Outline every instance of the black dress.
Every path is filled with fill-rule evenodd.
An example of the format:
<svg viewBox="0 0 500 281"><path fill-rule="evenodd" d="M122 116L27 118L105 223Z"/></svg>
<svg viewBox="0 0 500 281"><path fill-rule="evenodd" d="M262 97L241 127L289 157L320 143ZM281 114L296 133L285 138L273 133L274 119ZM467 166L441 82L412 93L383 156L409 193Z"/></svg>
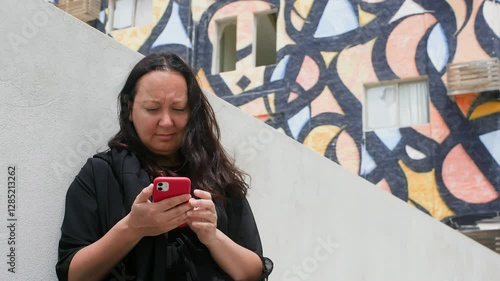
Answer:
<svg viewBox="0 0 500 281"><path fill-rule="evenodd" d="M78 250L98 240L120 220L129 213L133 202L142 189L151 183L149 176L140 166L138 159L127 151L113 149L107 152L98 154L87 161L67 191L65 215L61 229L62 234L59 244L59 257L56 269L59 280L67 280L70 262ZM194 232L188 227L182 227L161 235L152 237L144 237L112 270L104 280L120 281L125 280L156 281L232 280L216 263L208 250L199 240ZM262 257L262 248L259 233L250 207L246 199L228 198L226 205L216 204L218 219L217 227L235 242Z"/></svg>

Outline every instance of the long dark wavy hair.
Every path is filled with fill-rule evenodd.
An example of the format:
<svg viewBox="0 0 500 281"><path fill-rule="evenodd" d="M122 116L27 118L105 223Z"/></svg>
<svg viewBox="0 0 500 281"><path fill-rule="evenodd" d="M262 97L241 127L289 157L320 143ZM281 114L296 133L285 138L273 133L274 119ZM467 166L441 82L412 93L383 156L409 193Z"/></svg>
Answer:
<svg viewBox="0 0 500 281"><path fill-rule="evenodd" d="M192 189L200 189L210 192L213 198L224 201L225 196L241 198L247 195L248 186L244 181L246 174L237 167L224 150L220 142L220 129L218 125L212 108L201 89L193 71L178 55L171 53L155 53L147 56L137 63L130 73L123 88L118 97L119 119L120 131L107 143L110 148L126 149L137 156L142 166L151 177L181 175L189 177L192 183ZM137 90L137 83L142 76L153 71L168 71L180 73L186 80L188 92L189 119L185 128L182 144L178 152L182 165L179 171L160 166L158 162L159 156L150 151L141 141L129 117Z"/></svg>

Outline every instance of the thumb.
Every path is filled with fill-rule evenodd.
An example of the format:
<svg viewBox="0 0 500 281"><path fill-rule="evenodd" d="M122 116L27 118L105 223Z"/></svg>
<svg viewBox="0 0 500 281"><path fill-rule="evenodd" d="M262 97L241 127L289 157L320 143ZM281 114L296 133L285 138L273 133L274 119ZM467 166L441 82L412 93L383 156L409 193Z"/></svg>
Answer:
<svg viewBox="0 0 500 281"><path fill-rule="evenodd" d="M139 195L138 194L135 200L134 199L134 204L139 203L143 203L148 202L149 198L152 194L152 184L150 184L150 185L144 188Z"/></svg>

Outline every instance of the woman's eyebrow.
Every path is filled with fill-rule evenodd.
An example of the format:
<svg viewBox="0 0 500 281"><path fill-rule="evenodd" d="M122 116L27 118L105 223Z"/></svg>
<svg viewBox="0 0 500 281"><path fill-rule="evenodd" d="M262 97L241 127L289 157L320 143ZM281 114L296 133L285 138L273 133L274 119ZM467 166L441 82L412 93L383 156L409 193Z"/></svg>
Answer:
<svg viewBox="0 0 500 281"><path fill-rule="evenodd" d="M183 104L189 102L186 100L175 100L171 103L176 104Z"/></svg>
<svg viewBox="0 0 500 281"><path fill-rule="evenodd" d="M150 98L147 98L140 100L142 103L146 103L150 102L155 103L159 103L161 102L157 99Z"/></svg>
<svg viewBox="0 0 500 281"><path fill-rule="evenodd" d="M177 98L172 100L172 104L186 104L188 103L188 99L184 98Z"/></svg>

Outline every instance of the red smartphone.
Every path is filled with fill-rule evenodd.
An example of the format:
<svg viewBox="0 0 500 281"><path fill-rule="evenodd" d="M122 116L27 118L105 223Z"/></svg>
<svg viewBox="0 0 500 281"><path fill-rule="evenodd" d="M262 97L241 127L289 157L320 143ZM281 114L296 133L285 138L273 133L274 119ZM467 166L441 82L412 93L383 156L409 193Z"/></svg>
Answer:
<svg viewBox="0 0 500 281"><path fill-rule="evenodd" d="M191 182L189 178L185 177L156 177L153 182L153 190L152 201L157 202L169 198L184 194L190 194L191 190ZM178 227L185 227L187 224L182 224Z"/></svg>
<svg viewBox="0 0 500 281"><path fill-rule="evenodd" d="M153 202L157 202L162 200L184 194L191 194L191 182L189 178L185 177L156 177L153 182L153 191L152 198Z"/></svg>

